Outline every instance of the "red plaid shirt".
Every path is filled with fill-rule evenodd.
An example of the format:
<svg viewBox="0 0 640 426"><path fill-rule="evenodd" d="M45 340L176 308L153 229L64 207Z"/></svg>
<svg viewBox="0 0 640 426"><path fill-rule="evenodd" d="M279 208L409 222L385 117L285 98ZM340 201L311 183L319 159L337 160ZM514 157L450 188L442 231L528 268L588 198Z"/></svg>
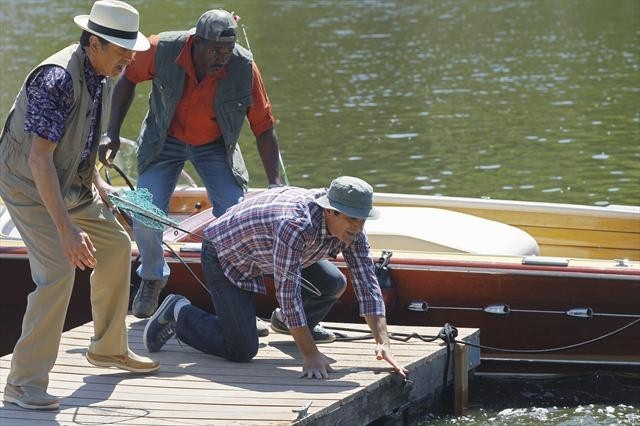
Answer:
<svg viewBox="0 0 640 426"><path fill-rule="evenodd" d="M238 287L252 292L267 293L261 276L273 273L276 290L276 296L286 323L290 328L306 326L306 322L301 295L301 270L322 259L334 258L341 252L351 273L353 286L359 303L360 315L385 315L385 307L376 275L368 241L364 232L357 235L354 241L348 246L328 233L322 209L314 200L327 193L324 189L304 189L292 187L267 190L234 206L205 229L205 237L213 243L226 276Z"/></svg>

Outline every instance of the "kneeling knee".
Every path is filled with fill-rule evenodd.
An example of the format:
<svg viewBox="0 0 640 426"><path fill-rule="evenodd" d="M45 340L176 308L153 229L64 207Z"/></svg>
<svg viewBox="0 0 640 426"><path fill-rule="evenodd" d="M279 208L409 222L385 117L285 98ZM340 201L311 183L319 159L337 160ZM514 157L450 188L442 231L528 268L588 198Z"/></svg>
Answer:
<svg viewBox="0 0 640 426"><path fill-rule="evenodd" d="M258 346L257 341L255 345L248 345L244 347L240 347L233 350L229 352L228 360L235 362L248 362L252 360L257 354L258 350Z"/></svg>
<svg viewBox="0 0 640 426"><path fill-rule="evenodd" d="M335 283L335 288L333 294L337 297L339 298L344 292L346 288L347 282L347 280L344 274L340 273L340 275L336 278Z"/></svg>

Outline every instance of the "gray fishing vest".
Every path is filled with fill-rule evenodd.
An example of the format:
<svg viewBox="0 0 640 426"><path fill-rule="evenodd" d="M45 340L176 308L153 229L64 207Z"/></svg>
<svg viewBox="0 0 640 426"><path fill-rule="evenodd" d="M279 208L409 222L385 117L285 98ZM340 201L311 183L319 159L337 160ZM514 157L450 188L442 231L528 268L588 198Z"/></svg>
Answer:
<svg viewBox="0 0 640 426"><path fill-rule="evenodd" d="M5 122L0 141L0 178L13 188L42 204L28 161L33 136L24 132L24 127L27 104L26 87L35 71L44 65L57 65L66 69L72 78L74 95L72 107L66 122L64 132L53 153L53 159L59 181L62 197L66 195L75 177L79 175L84 186L91 188L93 174L96 158L98 143L93 144L89 159L89 166L80 171L78 169L90 129L92 106L93 101L85 83L82 47L77 43L60 51L46 59L31 71L26 78ZM114 81L108 77L102 91L102 108L97 131L99 136L106 131L111 102L111 97Z"/></svg>
<svg viewBox="0 0 640 426"><path fill-rule="evenodd" d="M162 151L175 110L182 96L185 74L184 69L175 62L190 33L182 31L160 33L155 58L155 75L152 82L152 88L149 98L149 109L140 129L138 155L138 174L143 173L146 169ZM248 179L248 173L238 144L238 140L248 108L252 102L252 54L236 43L231 57L226 66L227 77L218 81L214 103L217 123L223 136L226 149L226 158L236 180L246 190Z"/></svg>

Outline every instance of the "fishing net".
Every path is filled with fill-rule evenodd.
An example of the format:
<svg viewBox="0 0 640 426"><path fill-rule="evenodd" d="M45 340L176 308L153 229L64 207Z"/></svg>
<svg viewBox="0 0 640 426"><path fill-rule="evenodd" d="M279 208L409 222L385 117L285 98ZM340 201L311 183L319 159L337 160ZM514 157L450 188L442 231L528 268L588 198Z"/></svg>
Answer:
<svg viewBox="0 0 640 426"><path fill-rule="evenodd" d="M149 228L163 231L169 227L178 229L179 224L168 217L165 212L160 209L153 204L153 195L145 188L141 188L134 190L122 190L115 194L109 194L110 202L119 209L130 213L137 222Z"/></svg>
<svg viewBox="0 0 640 426"><path fill-rule="evenodd" d="M120 191L116 194L110 194L109 199L114 206L129 213L139 223L149 228L163 231L170 228L192 235L204 241L211 241L206 238L181 228L179 224L168 217L165 212L154 205L152 201L153 197L151 193L145 188L140 188L135 190L124 190ZM286 271L284 273L292 277L300 279L300 285L317 296L321 296L321 292L310 282L302 276ZM257 262L258 260L249 255L245 254L245 256Z"/></svg>

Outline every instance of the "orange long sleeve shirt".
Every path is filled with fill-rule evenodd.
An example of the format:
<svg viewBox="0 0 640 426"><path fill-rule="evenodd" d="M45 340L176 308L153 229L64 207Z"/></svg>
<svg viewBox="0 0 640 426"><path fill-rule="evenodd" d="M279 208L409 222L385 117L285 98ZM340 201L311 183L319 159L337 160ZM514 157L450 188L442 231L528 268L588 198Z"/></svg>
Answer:
<svg viewBox="0 0 640 426"><path fill-rule="evenodd" d="M218 81L226 77L226 67L214 75L207 75L202 81L198 82L191 54L193 41L193 37L189 37L175 62L184 69L186 74L182 95L173 117L168 131L169 135L185 143L195 145L201 145L214 141L222 135L217 123L214 103ZM254 135L258 136L273 127L275 121L271 109L271 105L268 97L257 64L253 61L252 103L247 112L247 117ZM152 46L147 51L137 52L132 61L127 67L124 76L134 84L153 79L155 72L155 55L159 39L157 35L152 35L148 38Z"/></svg>

